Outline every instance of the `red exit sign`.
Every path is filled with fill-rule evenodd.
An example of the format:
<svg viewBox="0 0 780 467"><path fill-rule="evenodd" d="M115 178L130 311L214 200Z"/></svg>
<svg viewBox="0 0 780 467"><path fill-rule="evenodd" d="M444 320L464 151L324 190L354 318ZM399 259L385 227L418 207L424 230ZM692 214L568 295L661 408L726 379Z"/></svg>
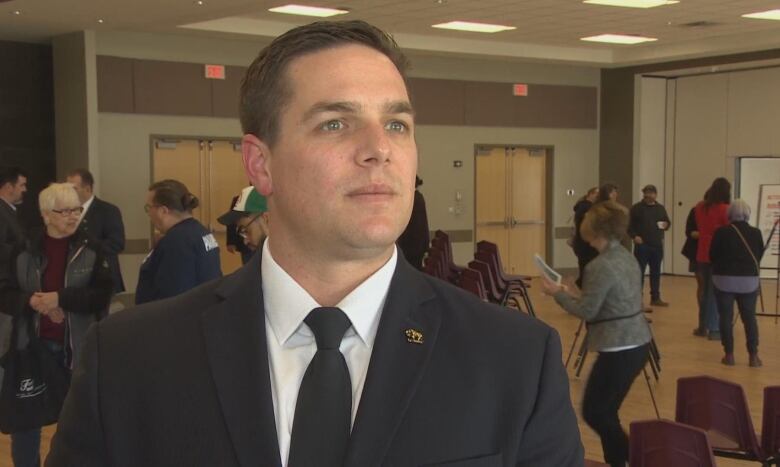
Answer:
<svg viewBox="0 0 780 467"><path fill-rule="evenodd" d="M526 84L514 84L513 87L513 95L516 96L528 96L528 85Z"/></svg>
<svg viewBox="0 0 780 467"><path fill-rule="evenodd" d="M218 79L225 80L225 65L214 65L206 64L205 67L205 78L210 79Z"/></svg>

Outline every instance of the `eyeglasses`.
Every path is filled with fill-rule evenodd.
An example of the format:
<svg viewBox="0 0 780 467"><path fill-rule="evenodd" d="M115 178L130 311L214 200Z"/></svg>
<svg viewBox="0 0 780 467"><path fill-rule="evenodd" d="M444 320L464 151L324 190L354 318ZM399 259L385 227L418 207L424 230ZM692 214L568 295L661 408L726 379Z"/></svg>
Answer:
<svg viewBox="0 0 780 467"><path fill-rule="evenodd" d="M52 212L56 213L63 216L68 216L74 214L80 215L84 210L84 208L80 206L79 207L71 208L60 209L60 210L56 209L52 209Z"/></svg>
<svg viewBox="0 0 780 467"><path fill-rule="evenodd" d="M159 205L152 205L146 204L145 203L144 208L145 213L149 213L150 209L154 207L159 207Z"/></svg>
<svg viewBox="0 0 780 467"><path fill-rule="evenodd" d="M236 231L238 235L244 239L247 239L248 235L248 227L262 217L262 214L258 214L248 223L244 226L238 227Z"/></svg>

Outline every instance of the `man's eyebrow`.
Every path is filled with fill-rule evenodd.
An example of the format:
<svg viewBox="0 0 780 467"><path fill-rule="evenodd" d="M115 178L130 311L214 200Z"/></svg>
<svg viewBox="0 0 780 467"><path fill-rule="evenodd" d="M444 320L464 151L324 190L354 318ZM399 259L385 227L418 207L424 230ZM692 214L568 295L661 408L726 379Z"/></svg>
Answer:
<svg viewBox="0 0 780 467"><path fill-rule="evenodd" d="M302 118L302 121L306 121L318 114L326 112L356 113L360 110L361 106L355 102L341 101L322 101L317 103L316 103L305 112Z"/></svg>
<svg viewBox="0 0 780 467"><path fill-rule="evenodd" d="M384 112L390 114L401 114L405 113L411 115L409 116L414 116L415 114L414 110L410 102L406 101L396 101L392 102L388 102L384 107Z"/></svg>

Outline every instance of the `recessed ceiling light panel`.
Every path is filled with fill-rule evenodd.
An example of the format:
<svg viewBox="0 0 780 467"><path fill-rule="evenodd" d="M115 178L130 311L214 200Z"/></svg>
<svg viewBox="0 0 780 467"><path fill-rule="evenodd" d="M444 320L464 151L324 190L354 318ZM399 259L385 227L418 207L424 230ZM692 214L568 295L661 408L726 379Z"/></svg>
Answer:
<svg viewBox="0 0 780 467"><path fill-rule="evenodd" d="M766 11L747 14L741 16L747 18L759 19L776 20L780 20L780 9L770 10Z"/></svg>
<svg viewBox="0 0 780 467"><path fill-rule="evenodd" d="M679 3L679 0L583 0L583 3L610 6L636 8L650 8Z"/></svg>
<svg viewBox="0 0 780 467"><path fill-rule="evenodd" d="M580 38L580 40L584 41L617 44L627 44L631 45L640 43L656 41L656 38L632 35L610 34L603 34L599 35Z"/></svg>
<svg viewBox="0 0 780 467"><path fill-rule="evenodd" d="M434 28L455 30L472 32L493 33L516 29L516 27L483 23L460 21L451 21L451 22L432 25Z"/></svg>
<svg viewBox="0 0 780 467"><path fill-rule="evenodd" d="M317 7L293 4L289 4L283 6L271 8L268 11L287 14L308 16L321 17L328 17L350 13L347 10Z"/></svg>

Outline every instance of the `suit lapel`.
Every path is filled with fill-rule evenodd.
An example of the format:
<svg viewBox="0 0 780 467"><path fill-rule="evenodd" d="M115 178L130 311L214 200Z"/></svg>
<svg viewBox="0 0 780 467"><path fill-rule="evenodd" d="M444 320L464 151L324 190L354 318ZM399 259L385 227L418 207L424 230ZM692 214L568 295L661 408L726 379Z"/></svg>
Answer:
<svg viewBox="0 0 780 467"><path fill-rule="evenodd" d="M352 433L345 466L352 467L377 466L381 464L422 378L436 342L441 318L438 307L422 305L434 298L434 293L425 280L399 255L397 267L390 287L378 330L367 373L365 384ZM410 343L406 335L406 330L414 330L422 335L422 343Z"/></svg>
<svg viewBox="0 0 780 467"><path fill-rule="evenodd" d="M241 466L281 466L275 423L274 410L270 382L260 270L260 256L258 253L248 264L231 276L227 277L217 290L217 294L225 300L205 310L202 317L203 329L209 363L227 427Z"/></svg>

